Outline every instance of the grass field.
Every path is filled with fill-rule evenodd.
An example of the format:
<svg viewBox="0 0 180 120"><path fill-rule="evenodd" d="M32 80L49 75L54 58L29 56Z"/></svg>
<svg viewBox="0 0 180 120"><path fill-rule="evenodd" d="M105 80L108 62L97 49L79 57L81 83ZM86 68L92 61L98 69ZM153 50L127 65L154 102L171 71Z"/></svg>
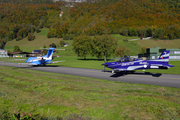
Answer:
<svg viewBox="0 0 180 120"><path fill-rule="evenodd" d="M8 67L4 67L0 66L1 71L0 72L0 119L11 119L14 113L20 113L20 115L29 115L36 119L53 119L57 118L67 120L71 119L92 120L104 119L108 120L127 119L180 119L180 89L176 88L160 87L151 85L135 84L124 83L118 82L114 82L103 80L67 75L35 71L17 68Z"/></svg>
<svg viewBox="0 0 180 120"><path fill-rule="evenodd" d="M149 48L157 47L166 48L176 48L176 49L180 48L180 39L172 40L154 40L150 39L152 40L139 40L135 42L140 46L143 47L143 46Z"/></svg>

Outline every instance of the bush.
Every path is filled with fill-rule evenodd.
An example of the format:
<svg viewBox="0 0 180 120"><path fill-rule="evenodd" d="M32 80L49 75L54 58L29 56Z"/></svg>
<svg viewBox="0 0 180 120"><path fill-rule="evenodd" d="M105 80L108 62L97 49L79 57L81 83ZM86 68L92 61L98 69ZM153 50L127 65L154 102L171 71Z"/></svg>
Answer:
<svg viewBox="0 0 180 120"><path fill-rule="evenodd" d="M137 29L136 28L132 28L132 27L128 29L128 35L131 36L137 36Z"/></svg>
<svg viewBox="0 0 180 120"><path fill-rule="evenodd" d="M126 28L124 28L120 30L120 35L127 36L128 34L128 29Z"/></svg>
<svg viewBox="0 0 180 120"><path fill-rule="evenodd" d="M52 42L51 47L56 48L56 46L54 42L53 44Z"/></svg>
<svg viewBox="0 0 180 120"><path fill-rule="evenodd" d="M35 30L36 30L36 33L42 32L41 31L37 26Z"/></svg>
<svg viewBox="0 0 180 120"><path fill-rule="evenodd" d="M28 41L31 41L35 39L35 36L32 34L28 34L28 38L27 36Z"/></svg>
<svg viewBox="0 0 180 120"><path fill-rule="evenodd" d="M14 46L14 51L13 49L14 52L21 51L19 47L20 46L15 45L17 46Z"/></svg>
<svg viewBox="0 0 180 120"><path fill-rule="evenodd" d="M146 31L146 35L147 37L151 37L152 35L152 29L149 27L147 27Z"/></svg>
<svg viewBox="0 0 180 120"><path fill-rule="evenodd" d="M65 43L63 40L60 40L60 44L59 42L61 48L62 47L63 47Z"/></svg>
<svg viewBox="0 0 180 120"><path fill-rule="evenodd" d="M128 42L128 39L127 38L122 41L127 42Z"/></svg>
<svg viewBox="0 0 180 120"><path fill-rule="evenodd" d="M16 41L22 40L22 36L18 36L16 39Z"/></svg>

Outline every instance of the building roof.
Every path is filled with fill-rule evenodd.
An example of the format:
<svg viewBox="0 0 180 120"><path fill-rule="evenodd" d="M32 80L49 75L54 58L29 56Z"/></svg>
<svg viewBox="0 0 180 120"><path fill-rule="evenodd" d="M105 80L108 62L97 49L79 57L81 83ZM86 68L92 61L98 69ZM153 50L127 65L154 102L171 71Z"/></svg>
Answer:
<svg viewBox="0 0 180 120"><path fill-rule="evenodd" d="M15 52L11 52L7 53L10 55L21 54L31 54L31 53L19 51Z"/></svg>
<svg viewBox="0 0 180 120"><path fill-rule="evenodd" d="M41 50L33 50L32 53L41 53Z"/></svg>

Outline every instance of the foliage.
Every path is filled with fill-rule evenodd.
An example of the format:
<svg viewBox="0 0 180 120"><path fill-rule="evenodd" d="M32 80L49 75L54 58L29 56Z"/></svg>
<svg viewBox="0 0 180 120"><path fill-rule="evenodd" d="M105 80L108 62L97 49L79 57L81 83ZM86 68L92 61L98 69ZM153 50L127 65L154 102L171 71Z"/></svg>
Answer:
<svg viewBox="0 0 180 120"><path fill-rule="evenodd" d="M50 38L56 37L54 38L58 37L56 38L62 38L64 35L65 37L68 31L67 27L68 29L68 26L69 23L68 22L63 24L61 24L57 22L56 22L54 23L53 23L49 29L49 31L47 37Z"/></svg>
<svg viewBox="0 0 180 120"><path fill-rule="evenodd" d="M19 35L16 39L16 41L22 40L22 37L20 36Z"/></svg>
<svg viewBox="0 0 180 120"><path fill-rule="evenodd" d="M53 42L50 46L54 48L56 48L56 44L54 43Z"/></svg>
<svg viewBox="0 0 180 120"><path fill-rule="evenodd" d="M63 35L63 40L73 40L75 36L76 35L70 34L68 35L67 33L64 37Z"/></svg>
<svg viewBox="0 0 180 120"><path fill-rule="evenodd" d="M44 49L43 52L44 55L46 55L48 51L49 50ZM44 48L46 48L45 44L43 47Z"/></svg>
<svg viewBox="0 0 180 120"><path fill-rule="evenodd" d="M115 56L120 57L124 57L125 55L129 55L130 51L129 49L128 49L124 46L120 46L116 49Z"/></svg>
<svg viewBox="0 0 180 120"><path fill-rule="evenodd" d="M11 117L11 120L34 120L34 119L30 117L33 116L29 113L27 116L25 113L19 114L21 113L15 113L12 119Z"/></svg>
<svg viewBox="0 0 180 120"><path fill-rule="evenodd" d="M19 47L20 46L15 45L17 46L14 46L14 51L13 49L14 52L21 51Z"/></svg>
<svg viewBox="0 0 180 120"><path fill-rule="evenodd" d="M29 42L30 41L31 41L35 39L35 38L34 34L30 33L29 33L27 38Z"/></svg>
<svg viewBox="0 0 180 120"><path fill-rule="evenodd" d="M5 42L4 41L0 39L0 49L3 49L5 44Z"/></svg>
<svg viewBox="0 0 180 120"><path fill-rule="evenodd" d="M86 58L86 57L89 53L90 55L91 49L91 44L92 40L90 36L85 35L81 35L76 37L75 37L72 44L73 46L73 48L75 52L78 56L79 57L84 57L85 60Z"/></svg>
<svg viewBox="0 0 180 120"><path fill-rule="evenodd" d="M60 44L59 42L61 48L62 47L63 47L65 43L63 40L60 40Z"/></svg>
<svg viewBox="0 0 180 120"><path fill-rule="evenodd" d="M146 49L148 49L146 47L142 47L140 51L141 55L142 54L146 53Z"/></svg>
<svg viewBox="0 0 180 120"><path fill-rule="evenodd" d="M38 33L42 31L38 28L40 27L36 27L35 29L36 33Z"/></svg>
<svg viewBox="0 0 180 120"><path fill-rule="evenodd" d="M117 47L117 40L112 37L111 36L106 34L107 35L101 35L101 36L99 35L95 36L92 42L92 52L91 54L96 56L98 58L102 58L100 57L104 56L104 61L106 61L106 57L108 57L112 55L115 51Z"/></svg>
<svg viewBox="0 0 180 120"><path fill-rule="evenodd" d="M103 1L99 0L95 2L88 0L88 2L74 3L73 7L65 7L66 2L61 1L57 2L53 2L52 0L0 0L0 20L2 24L0 24L0 38L6 42L14 39L25 38L29 33L34 31L39 32L39 28L48 27L49 31L47 35L48 38L54 38L73 39L73 35L72 37L71 34L77 35L84 34L84 33L91 36L96 34L100 35L105 34L120 34L126 36L138 36L142 38L145 37L151 37L163 39L175 39L180 38L179 34L180 24L179 26L180 14L180 1L176 0L135 0L109 0ZM59 13L63 10L64 14L60 19ZM29 31L27 26L33 26Z"/></svg>
<svg viewBox="0 0 180 120"><path fill-rule="evenodd" d="M160 28L164 30L167 28L165 27L175 26L178 28L180 27L179 22L180 15L178 11L180 10L180 8L176 7L167 7L167 2L167 0L163 1L164 0L158 0L162 2L156 2L149 0L148 1L142 0L121 0L114 2L110 1L102 2L98 2L95 4L78 4L76 5L72 8L70 8L70 15L74 22L73 27L70 32L76 33L81 32L84 30L86 34L91 35L108 33L109 34L116 33L120 33L121 35L128 36L126 35L133 36L137 36L137 35L142 38L145 37L151 37L153 32L155 32L151 30L155 28L155 29ZM169 34L169 38L174 39L178 37L172 37L172 35L176 33L178 31L177 28L174 32L172 29L172 34ZM169 4L173 4L173 6L177 6L180 3L176 1L177 2L172 2L168 3Z"/></svg>

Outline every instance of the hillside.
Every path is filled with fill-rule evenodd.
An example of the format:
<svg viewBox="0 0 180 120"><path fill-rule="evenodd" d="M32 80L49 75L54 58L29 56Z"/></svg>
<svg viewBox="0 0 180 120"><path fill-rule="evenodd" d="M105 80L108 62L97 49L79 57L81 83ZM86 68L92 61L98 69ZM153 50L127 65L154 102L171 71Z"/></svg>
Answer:
<svg viewBox="0 0 180 120"><path fill-rule="evenodd" d="M117 39L118 41L118 46L124 46L130 50L130 55L136 55L140 53L141 47L145 47L150 48L154 47L169 48L180 48L179 43L180 45L180 41L179 39L173 40L151 40L153 39L147 40L141 40L125 42L124 40L126 39L130 40L131 39L136 39L140 37L131 37L123 36L119 34L112 34L113 38ZM47 34L48 30L49 29L43 28L40 33L35 33L35 40L31 41L28 41L27 38L25 38L19 41L14 40L10 41L7 42L5 48L6 49L12 52L15 45L18 45L22 51L30 52L35 49L41 49L39 48L44 46L44 45L48 47L50 44L55 43L57 46L59 43L61 39L62 41L62 38L47 38ZM76 54L74 53L72 45L71 46L72 40L64 40L65 42L71 44L68 46L64 48L68 50L66 51L61 51L61 56L63 53L63 56L76 56Z"/></svg>
<svg viewBox="0 0 180 120"><path fill-rule="evenodd" d="M130 39L134 36L142 37L146 37L150 36L156 39L168 40L171 39L180 39L180 22L179 1L175 0L168 2L168 0L161 1L161 0L156 1L152 0L114 0L98 1L94 3L90 2L80 3L74 4L74 7L66 7L65 4L66 3L58 2L50 4L43 4L45 0L41 0L42 4L31 4L28 0L26 4L19 1L18 3L14 3L13 0L3 0L6 2L1 1L0 6L0 21L1 19L0 28L0 48L2 48L3 44L7 42L6 48L11 49L15 45L19 45L23 49L29 51L26 47L41 47L45 45L47 46L52 43L58 43L61 38L68 37L71 35L76 36L82 34L86 34L91 36L104 34L113 34L113 36L119 35L117 38L119 40L118 44L126 46L128 49L132 49L131 56L138 53L133 51L139 51L141 46L146 46L145 43L140 43L132 42L124 43L122 39ZM34 41L28 40L27 39L28 36L34 34L36 37ZM35 33L43 28L47 29L45 33ZM62 17L59 17L59 14L63 11ZM157 45L161 47L162 42L161 44ZM178 48L177 44L175 47ZM15 38L17 41L16 43Z"/></svg>
<svg viewBox="0 0 180 120"><path fill-rule="evenodd" d="M63 37L69 34L74 34L78 35L82 33L90 35L101 34L117 34L132 36L144 36L142 37L152 36L153 38L168 39L175 39L180 38L180 20L180 2L177 0L173 0L169 2L168 0L156 0L158 1L150 0L109 0L93 2L76 3L73 7L66 7L67 3L63 2L59 2L51 3L51 0L39 0L38 2L43 4L36 4L36 1L30 0L24 0L26 1L19 0L16 2L13 0L0 0L0 37L4 42L9 41L17 38L20 40L29 34L26 34L34 31L27 29L30 27L36 27L32 29L44 28L42 27L50 28L48 34L48 38L59 37ZM58 15L63 11L62 18Z"/></svg>

